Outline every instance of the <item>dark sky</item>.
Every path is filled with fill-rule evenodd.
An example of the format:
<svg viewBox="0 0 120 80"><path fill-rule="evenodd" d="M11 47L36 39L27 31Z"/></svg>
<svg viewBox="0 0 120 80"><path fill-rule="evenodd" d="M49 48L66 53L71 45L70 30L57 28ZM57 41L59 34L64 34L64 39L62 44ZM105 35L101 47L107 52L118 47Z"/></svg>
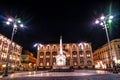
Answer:
<svg viewBox="0 0 120 80"><path fill-rule="evenodd" d="M25 49L27 49L31 51L35 51L34 47L33 49L33 45L35 42L39 42L43 44L48 43L59 43L59 39L61 34L63 37L63 41L64 43L77 42L91 42L92 44L93 50L99 47L105 43L107 42L105 32L106 31L101 28L103 27L94 24L95 19L101 16L102 14L107 15L109 14L110 6L111 4L111 13L115 15L114 20L112 26L112 30L110 34L110 39L120 38L120 4L119 0L88 0L90 1L84 0L80 0L80 2L51 2L42 2L35 0L11 0L13 1L5 0L0 0L0 33L1 33L9 38L10 38L12 29L12 27L8 26L3 23L5 21L5 17L11 16L15 17L17 14L17 17L20 17L26 26L24 29L18 28L18 30L14 37L14 41L21 45Z"/></svg>

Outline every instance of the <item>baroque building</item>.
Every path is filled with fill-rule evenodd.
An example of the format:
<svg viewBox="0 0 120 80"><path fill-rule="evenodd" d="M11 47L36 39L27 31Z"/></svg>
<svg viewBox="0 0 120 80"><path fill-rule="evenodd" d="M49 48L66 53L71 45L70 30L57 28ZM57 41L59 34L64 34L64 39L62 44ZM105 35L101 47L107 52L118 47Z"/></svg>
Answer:
<svg viewBox="0 0 120 80"><path fill-rule="evenodd" d="M36 70L36 59L33 54L33 53L27 50L24 50L22 55L21 56L21 61L22 67L21 65L21 70L26 71Z"/></svg>
<svg viewBox="0 0 120 80"><path fill-rule="evenodd" d="M120 67L120 39L115 39L111 41L110 42L111 50L111 55L110 52L108 45L109 44L106 44L102 46L93 52L93 57L95 68L102 69L112 68L117 66Z"/></svg>
<svg viewBox="0 0 120 80"><path fill-rule="evenodd" d="M13 70L17 69L16 70L18 69L20 64L21 64L21 57L22 47L14 42L13 41L10 52L9 55L10 53L9 59L9 63L10 69L15 69ZM3 71L5 69L6 65L5 65L7 60L7 56L10 43L10 40L6 37L1 34L0 35L0 70Z"/></svg>
<svg viewBox="0 0 120 80"><path fill-rule="evenodd" d="M75 69L82 68L93 68L93 61L92 50L91 43L63 43L62 48L63 46L63 53L66 57L66 66L70 66L72 68L77 68ZM56 56L59 52L60 48L60 45L58 44L44 44L43 46L39 48L38 53L37 60L37 64L39 69L51 69L55 64L56 66Z"/></svg>

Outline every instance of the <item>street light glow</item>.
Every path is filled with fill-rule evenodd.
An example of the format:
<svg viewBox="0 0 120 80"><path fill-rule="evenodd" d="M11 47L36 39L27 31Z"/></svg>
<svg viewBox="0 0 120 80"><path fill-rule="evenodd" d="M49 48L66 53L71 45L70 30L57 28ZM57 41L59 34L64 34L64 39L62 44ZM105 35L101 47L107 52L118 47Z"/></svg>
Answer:
<svg viewBox="0 0 120 80"><path fill-rule="evenodd" d="M5 23L8 25L10 25L10 22L8 21Z"/></svg>
<svg viewBox="0 0 120 80"><path fill-rule="evenodd" d="M99 24L103 26L103 22L102 22Z"/></svg>
<svg viewBox="0 0 120 80"><path fill-rule="evenodd" d="M9 25L13 23L14 23L13 26L14 28L15 26L15 28L19 26L20 27L24 27L24 25L23 25L21 20L18 18L16 19L8 18L6 24Z"/></svg>
<svg viewBox="0 0 120 80"><path fill-rule="evenodd" d="M99 25L103 26L107 23L112 23L112 19L115 17L111 15L107 15L105 18L105 16L101 16L100 18L95 21L95 24L101 24Z"/></svg>
<svg viewBox="0 0 120 80"><path fill-rule="evenodd" d="M110 19L109 18L108 23L111 23L113 21Z"/></svg>
<svg viewBox="0 0 120 80"><path fill-rule="evenodd" d="M12 26L15 28L17 28L17 25L15 24Z"/></svg>
<svg viewBox="0 0 120 80"><path fill-rule="evenodd" d="M35 47L39 46L40 47L44 46L43 45L39 43L35 43L34 46Z"/></svg>
<svg viewBox="0 0 120 80"><path fill-rule="evenodd" d="M103 16L102 15L100 19L103 20L106 18Z"/></svg>
<svg viewBox="0 0 120 80"><path fill-rule="evenodd" d="M110 15L112 16L109 16L109 19L113 19L114 16Z"/></svg>
<svg viewBox="0 0 120 80"><path fill-rule="evenodd" d="M21 23L21 20L17 20L18 23Z"/></svg>
<svg viewBox="0 0 120 80"><path fill-rule="evenodd" d="M22 24L20 24L20 27L24 27L24 25Z"/></svg>
<svg viewBox="0 0 120 80"><path fill-rule="evenodd" d="M9 23L10 22L13 22L13 19L12 18L8 18Z"/></svg>
<svg viewBox="0 0 120 80"><path fill-rule="evenodd" d="M99 22L99 20L96 20L95 23L98 24Z"/></svg>
<svg viewBox="0 0 120 80"><path fill-rule="evenodd" d="M37 43L35 43L34 46L35 47L39 44Z"/></svg>

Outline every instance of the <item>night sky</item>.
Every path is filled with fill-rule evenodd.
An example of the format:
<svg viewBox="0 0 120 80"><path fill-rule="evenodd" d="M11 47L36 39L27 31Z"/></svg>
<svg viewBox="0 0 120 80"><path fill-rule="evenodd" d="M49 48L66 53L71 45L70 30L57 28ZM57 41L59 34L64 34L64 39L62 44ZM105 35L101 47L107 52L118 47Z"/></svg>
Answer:
<svg viewBox="0 0 120 80"><path fill-rule="evenodd" d="M16 15L21 18L25 26L25 28L21 29L22 28L18 28L18 30L14 37L14 41L23 46L23 49L25 49L29 50L33 52L36 50L33 46L34 43L37 42L44 44L49 43L59 43L59 39L61 34L63 37L63 43L68 43L73 42L71 43L78 42L76 43L83 42L90 42L92 43L93 51L107 42L106 37L105 30L103 30L101 26L97 25L94 24L94 21L102 15L102 14L107 15L111 12L111 14L113 14L115 16L112 24L110 25L112 26L110 30L110 39L113 39L120 38L120 1L118 0L88 0L90 1L84 0L80 0L80 2L54 2L42 2L34 0L11 0L13 1L5 0L0 0L0 33L10 38L12 30L12 27L10 26L5 25L4 22L6 17L11 16L15 17ZM111 9L110 7L111 5Z"/></svg>

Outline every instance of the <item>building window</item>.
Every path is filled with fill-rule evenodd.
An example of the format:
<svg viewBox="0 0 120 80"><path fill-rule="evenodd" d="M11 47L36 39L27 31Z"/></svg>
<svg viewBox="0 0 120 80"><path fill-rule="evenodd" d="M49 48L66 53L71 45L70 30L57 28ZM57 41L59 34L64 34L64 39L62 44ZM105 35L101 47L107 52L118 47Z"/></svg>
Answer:
<svg viewBox="0 0 120 80"><path fill-rule="evenodd" d="M52 55L55 56L57 55L57 52L52 52Z"/></svg>
<svg viewBox="0 0 120 80"><path fill-rule="evenodd" d="M82 54L80 54L80 57L84 57L84 55Z"/></svg>
<svg viewBox="0 0 120 80"><path fill-rule="evenodd" d="M73 51L72 53L73 55L77 55L77 51Z"/></svg>
<svg viewBox="0 0 120 80"><path fill-rule="evenodd" d="M83 54L83 51L79 51L79 54Z"/></svg>
<svg viewBox="0 0 120 80"><path fill-rule="evenodd" d="M75 43L74 45L73 43L72 48L75 49L76 47Z"/></svg>
<svg viewBox="0 0 120 80"><path fill-rule="evenodd" d="M43 63L43 59L40 59L40 62Z"/></svg>
<svg viewBox="0 0 120 80"><path fill-rule="evenodd" d="M90 54L92 52L90 51L86 51L86 54Z"/></svg>
<svg viewBox="0 0 120 80"><path fill-rule="evenodd" d="M3 41L3 45L2 50L5 54L7 52L8 44L6 40L4 43Z"/></svg>
<svg viewBox="0 0 120 80"><path fill-rule="evenodd" d="M79 53L80 57L84 57L83 52L84 51L79 51Z"/></svg>
<svg viewBox="0 0 120 80"><path fill-rule="evenodd" d="M77 55L73 55L73 57L77 57Z"/></svg>
<svg viewBox="0 0 120 80"><path fill-rule="evenodd" d="M72 52L73 56L73 57L77 57L77 52L75 51Z"/></svg>
<svg viewBox="0 0 120 80"><path fill-rule="evenodd" d="M54 49L57 47L54 45L53 48Z"/></svg>
<svg viewBox="0 0 120 80"><path fill-rule="evenodd" d="M47 64L48 67L50 65L48 61Z"/></svg>
<svg viewBox="0 0 120 80"><path fill-rule="evenodd" d="M80 64L84 65L84 61L80 61Z"/></svg>
<svg viewBox="0 0 120 80"><path fill-rule="evenodd" d="M43 63L40 63L40 66L43 66Z"/></svg>
<svg viewBox="0 0 120 80"><path fill-rule="evenodd" d="M83 61L85 59L82 57L80 57L80 61Z"/></svg>
<svg viewBox="0 0 120 80"><path fill-rule="evenodd" d="M74 62L74 66L78 65L77 64L77 62Z"/></svg>
<svg viewBox="0 0 120 80"><path fill-rule="evenodd" d="M47 57L49 54L50 56L50 52L46 52Z"/></svg>
<svg viewBox="0 0 120 80"><path fill-rule="evenodd" d="M40 58L43 58L43 56L40 56Z"/></svg>
<svg viewBox="0 0 120 80"><path fill-rule="evenodd" d="M89 47L89 45L87 43L86 46L87 50Z"/></svg>
<svg viewBox="0 0 120 80"><path fill-rule="evenodd" d="M85 55L89 58L90 58L90 54Z"/></svg>
<svg viewBox="0 0 120 80"><path fill-rule="evenodd" d="M53 61L53 65L56 65L55 61L54 63Z"/></svg>
<svg viewBox="0 0 120 80"><path fill-rule="evenodd" d="M50 48L50 46L47 46L48 51Z"/></svg>
<svg viewBox="0 0 120 80"><path fill-rule="evenodd" d="M87 60L87 64L90 65L93 63L89 60L88 62Z"/></svg>
<svg viewBox="0 0 120 80"><path fill-rule="evenodd" d="M40 55L44 55L44 52L40 52Z"/></svg>
<svg viewBox="0 0 120 80"><path fill-rule="evenodd" d="M86 51L86 56L89 58L91 55L91 51Z"/></svg>

